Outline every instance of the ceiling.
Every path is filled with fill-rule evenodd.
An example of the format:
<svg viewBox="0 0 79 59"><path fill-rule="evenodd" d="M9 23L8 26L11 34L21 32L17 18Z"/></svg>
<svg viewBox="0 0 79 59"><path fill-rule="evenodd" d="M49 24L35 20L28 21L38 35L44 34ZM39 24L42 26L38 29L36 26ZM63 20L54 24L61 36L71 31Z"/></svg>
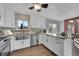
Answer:
<svg viewBox="0 0 79 59"><path fill-rule="evenodd" d="M28 15L33 14L37 14L42 15L49 19L58 20L64 20L70 18L79 16L79 4L77 3L50 3L48 4L48 8L46 9L42 9L42 11L41 12L37 12L35 9L31 10L27 9L31 6L33 5L30 3L5 3L7 4L2 4L8 7L9 8L10 8L15 11L21 13L27 14Z"/></svg>

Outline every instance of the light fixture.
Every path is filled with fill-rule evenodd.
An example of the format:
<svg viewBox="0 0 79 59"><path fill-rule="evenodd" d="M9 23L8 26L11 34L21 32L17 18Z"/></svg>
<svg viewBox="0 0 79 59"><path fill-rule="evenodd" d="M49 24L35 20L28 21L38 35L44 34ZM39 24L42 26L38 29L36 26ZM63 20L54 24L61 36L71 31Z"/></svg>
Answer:
<svg viewBox="0 0 79 59"><path fill-rule="evenodd" d="M41 9L41 4L37 3L35 5L34 3L34 8L38 10Z"/></svg>
<svg viewBox="0 0 79 59"><path fill-rule="evenodd" d="M71 20L68 22L72 23L75 21Z"/></svg>
<svg viewBox="0 0 79 59"><path fill-rule="evenodd" d="M32 3L33 5L27 9L33 10L31 9L36 9L38 13L39 12L43 9L42 8L46 9L48 6L48 4L47 3L41 4L43 3Z"/></svg>

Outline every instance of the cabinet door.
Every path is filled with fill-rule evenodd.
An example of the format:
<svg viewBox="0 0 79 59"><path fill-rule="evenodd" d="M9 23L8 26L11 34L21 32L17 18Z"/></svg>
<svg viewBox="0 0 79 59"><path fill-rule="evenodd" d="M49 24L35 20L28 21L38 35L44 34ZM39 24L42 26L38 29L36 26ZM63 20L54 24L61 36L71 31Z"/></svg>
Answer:
<svg viewBox="0 0 79 59"><path fill-rule="evenodd" d="M49 42L49 48L53 53L54 51L55 39L54 37L50 37Z"/></svg>
<svg viewBox="0 0 79 59"><path fill-rule="evenodd" d="M50 41L51 37L50 36L46 36L46 42L45 40L46 44L46 47L51 50L51 45L50 47L51 43L51 39Z"/></svg>
<svg viewBox="0 0 79 59"><path fill-rule="evenodd" d="M33 28L37 28L37 16L35 15L31 15L30 22L30 27Z"/></svg>
<svg viewBox="0 0 79 59"><path fill-rule="evenodd" d="M30 26L32 28L45 28L45 17L38 15L31 15Z"/></svg>
<svg viewBox="0 0 79 59"><path fill-rule="evenodd" d="M63 40L58 38L53 37L45 35L40 36L43 37L40 42L41 43L42 43L49 49L56 54L60 56L63 56L64 52L64 45L63 47L64 43Z"/></svg>
<svg viewBox="0 0 79 59"><path fill-rule="evenodd" d="M56 39L50 36L46 36L48 35L44 36L43 42L42 43L49 49L53 52L54 50L54 43L55 41L54 40Z"/></svg>
<svg viewBox="0 0 79 59"><path fill-rule="evenodd" d="M39 28L45 28L45 17L41 16L38 16L38 24Z"/></svg>
<svg viewBox="0 0 79 59"><path fill-rule="evenodd" d="M48 49L48 37L45 35L44 36L43 43Z"/></svg>
<svg viewBox="0 0 79 59"><path fill-rule="evenodd" d="M29 39L20 40L16 40L16 37L12 36L11 39L11 51L20 49L28 47L30 47L30 39L28 38Z"/></svg>
<svg viewBox="0 0 79 59"><path fill-rule="evenodd" d="M63 46L64 44L62 39L56 38L55 37L55 42L54 49L55 47L54 51L56 54L62 56L64 52L64 47Z"/></svg>
<svg viewBox="0 0 79 59"><path fill-rule="evenodd" d="M24 47L22 48L30 47L30 37L29 39L25 39L24 42Z"/></svg>
<svg viewBox="0 0 79 59"><path fill-rule="evenodd" d="M2 28L5 24L5 9L1 4L0 6L0 25Z"/></svg>
<svg viewBox="0 0 79 59"><path fill-rule="evenodd" d="M43 44L43 39L44 39L43 35L39 35L39 44Z"/></svg>
<svg viewBox="0 0 79 59"><path fill-rule="evenodd" d="M14 15L14 11L13 11L10 9L6 8L6 27L15 27L15 20L14 17L15 19Z"/></svg>
<svg viewBox="0 0 79 59"><path fill-rule="evenodd" d="M11 51L21 49L23 45L21 44L22 42L22 40L16 40L16 37L12 36L11 39Z"/></svg>

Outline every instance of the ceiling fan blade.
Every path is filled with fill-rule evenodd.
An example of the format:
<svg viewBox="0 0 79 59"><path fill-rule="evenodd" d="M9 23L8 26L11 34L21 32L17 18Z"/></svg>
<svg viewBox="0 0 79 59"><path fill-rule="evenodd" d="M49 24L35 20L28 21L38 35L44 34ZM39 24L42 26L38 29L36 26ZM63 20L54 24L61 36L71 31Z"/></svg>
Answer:
<svg viewBox="0 0 79 59"><path fill-rule="evenodd" d="M42 4L41 7L43 8L47 8L48 6L48 4Z"/></svg>
<svg viewBox="0 0 79 59"><path fill-rule="evenodd" d="M37 9L37 12L40 12L41 10L42 9Z"/></svg>
<svg viewBox="0 0 79 59"><path fill-rule="evenodd" d="M34 9L33 5L32 7L29 7L30 10Z"/></svg>

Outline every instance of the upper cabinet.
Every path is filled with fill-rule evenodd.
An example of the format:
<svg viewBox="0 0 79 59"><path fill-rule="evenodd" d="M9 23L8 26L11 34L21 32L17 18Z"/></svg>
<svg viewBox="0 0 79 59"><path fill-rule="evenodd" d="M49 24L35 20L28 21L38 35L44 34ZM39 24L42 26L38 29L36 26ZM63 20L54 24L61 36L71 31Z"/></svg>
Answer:
<svg viewBox="0 0 79 59"><path fill-rule="evenodd" d="M5 24L5 9L1 4L0 6L0 27L3 27Z"/></svg>
<svg viewBox="0 0 79 59"><path fill-rule="evenodd" d="M6 19L5 21L6 27L15 27L15 15L14 11L8 8L5 9Z"/></svg>
<svg viewBox="0 0 79 59"><path fill-rule="evenodd" d="M0 27L15 27L15 16L14 18L15 14L14 11L2 5L0 5Z"/></svg>
<svg viewBox="0 0 79 59"><path fill-rule="evenodd" d="M30 22L30 28L45 28L45 20L46 18L40 15L31 15Z"/></svg>

